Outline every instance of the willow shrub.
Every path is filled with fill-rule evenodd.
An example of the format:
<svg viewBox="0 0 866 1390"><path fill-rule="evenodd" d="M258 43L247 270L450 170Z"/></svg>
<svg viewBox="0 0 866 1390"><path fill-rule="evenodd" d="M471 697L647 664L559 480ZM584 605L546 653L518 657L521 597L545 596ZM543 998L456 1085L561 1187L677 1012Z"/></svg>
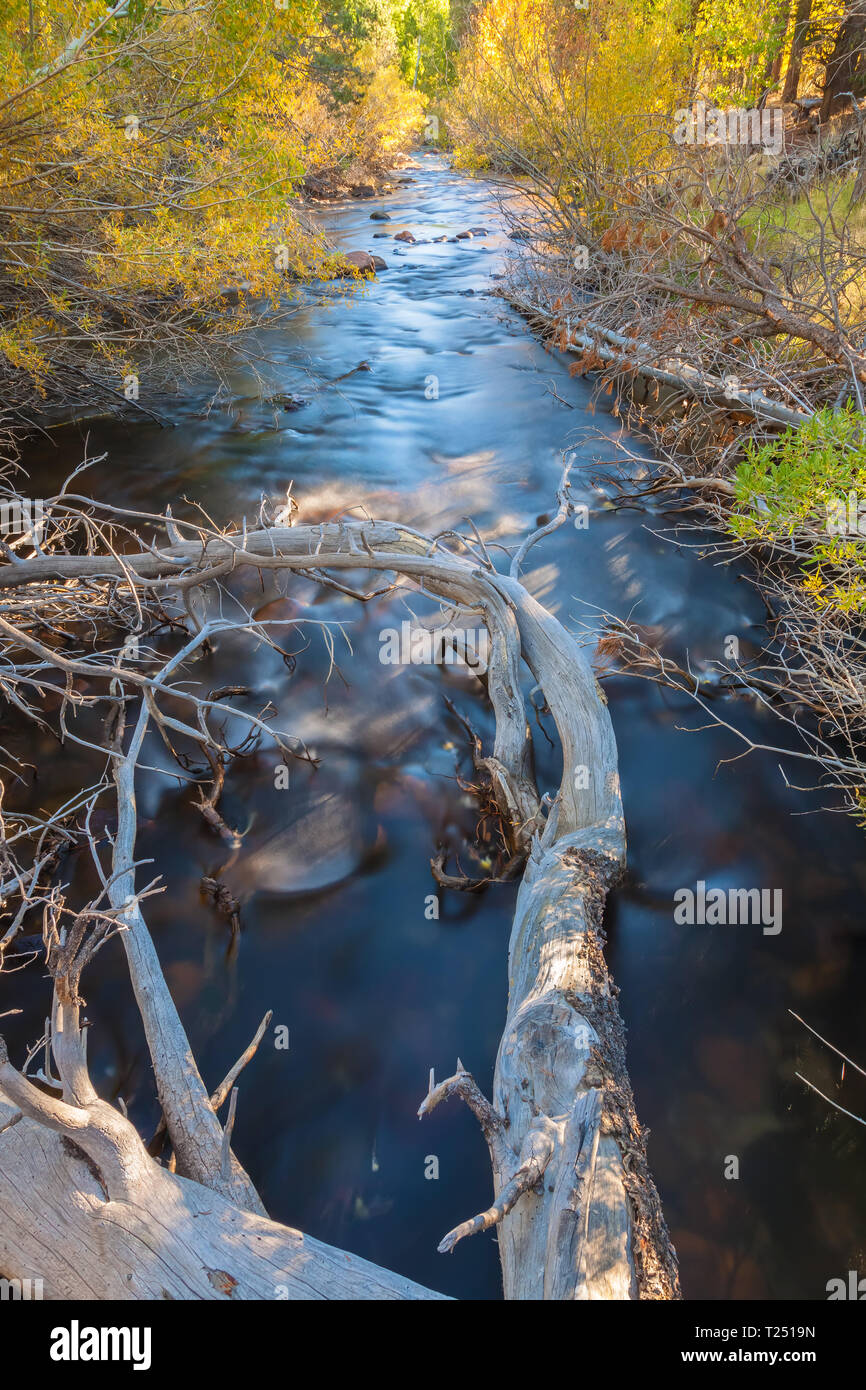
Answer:
<svg viewBox="0 0 866 1390"><path fill-rule="evenodd" d="M683 104L688 87L689 49L680 24L679 3L636 3L632 0L594 0L584 9L567 0L492 0L477 13L460 55L458 84L449 106L449 123L454 136L458 162L468 167L502 165L552 177L564 187L580 184L581 170L592 168L618 174L654 167L670 145L673 112Z"/></svg>
<svg viewBox="0 0 866 1390"><path fill-rule="evenodd" d="M207 344L236 340L268 300L276 310L293 284L329 270L328 250L291 198L310 164L341 166L386 155L420 117L418 102L394 73L378 72L360 100L336 117L307 60L318 28L316 5L302 0L253 7L244 0L198 0L167 7L145 0L129 0L111 12L98 0L7 0L0 14L0 388L6 425L31 422L42 404L121 396L132 374L157 373L158 356L184 370Z"/></svg>

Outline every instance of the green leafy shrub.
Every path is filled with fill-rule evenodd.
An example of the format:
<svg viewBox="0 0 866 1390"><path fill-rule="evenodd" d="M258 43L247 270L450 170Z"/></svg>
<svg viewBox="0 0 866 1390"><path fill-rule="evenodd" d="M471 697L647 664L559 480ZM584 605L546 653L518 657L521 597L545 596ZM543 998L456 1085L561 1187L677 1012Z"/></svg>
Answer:
<svg viewBox="0 0 866 1390"><path fill-rule="evenodd" d="M761 541L793 550L804 567L803 587L819 608L831 607L845 613L866 613L866 581L863 571L866 554L866 432L863 414L849 407L841 410L822 409L801 426L790 428L776 439L764 444L748 443L735 477L736 499L729 525L734 534L744 541Z"/></svg>

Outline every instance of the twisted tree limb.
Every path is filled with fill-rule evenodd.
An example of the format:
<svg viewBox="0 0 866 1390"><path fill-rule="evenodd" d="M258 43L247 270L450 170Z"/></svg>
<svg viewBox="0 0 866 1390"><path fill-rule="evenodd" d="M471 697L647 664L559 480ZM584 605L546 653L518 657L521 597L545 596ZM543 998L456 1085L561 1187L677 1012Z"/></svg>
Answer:
<svg viewBox="0 0 866 1390"><path fill-rule="evenodd" d="M62 1100L42 1090L0 1055L0 1271L44 1278L50 1296L146 1297L437 1297L424 1288L267 1221L250 1178L229 1154L237 1092L223 1133L162 974L135 887L135 775L149 721L220 751L201 716L215 705L176 680L220 624L195 624L187 599L204 584L225 585L239 568L291 570L328 580L338 571L388 572L453 606L481 613L491 635L488 691L496 717L495 747L488 761L504 824L527 859L509 948L509 1004L489 1103L463 1069L429 1093L423 1112L453 1093L465 1099L479 1119L491 1152L495 1196L491 1208L452 1230L439 1248L450 1251L464 1236L498 1225L506 1298L677 1297L676 1262L649 1172L624 1063L623 1029L602 953L604 897L624 862L625 841L613 729L586 653L513 575L501 575L470 540L458 551L391 522L347 522L182 536L172 520L169 545L119 554L38 553L0 567L0 589L55 606L96 603L107 588L139 610L180 591L194 630L185 645L153 675L144 673L128 641L120 652L54 650L15 616L11 596L0 622L23 694L41 686L43 669L64 674L70 701L76 675L105 686L118 711L107 752L119 810L110 876L102 874L107 910L98 902L78 917L103 920L122 938L180 1177L152 1159L128 1118L97 1097L89 1080L79 1026L77 956L55 931L54 1006L49 1041L63 1088ZM546 821L531 774L530 739L520 681L520 657L526 661L556 723L564 761L561 785ZM199 728L163 714L159 700L167 694L194 704ZM290 738L245 715L285 750ZM45 1230L64 1231L60 1248L46 1251ZM127 737L126 712L137 699L138 713ZM261 637L252 618L232 625Z"/></svg>

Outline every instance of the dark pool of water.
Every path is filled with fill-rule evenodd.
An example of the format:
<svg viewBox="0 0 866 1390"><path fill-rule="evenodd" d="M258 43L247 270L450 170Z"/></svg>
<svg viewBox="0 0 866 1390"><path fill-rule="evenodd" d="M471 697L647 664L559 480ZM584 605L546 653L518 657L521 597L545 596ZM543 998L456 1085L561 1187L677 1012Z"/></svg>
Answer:
<svg viewBox="0 0 866 1390"><path fill-rule="evenodd" d="M472 681L440 670L382 666L378 634L409 611L329 594L316 598L315 617L346 624L353 650L338 642L339 673L323 688L329 659L314 632L293 676L273 652L226 638L206 665L212 686L241 679L323 758L317 773L295 768L288 791L274 787L274 756L265 749L230 774L224 806L229 820L249 832L236 858L198 822L187 789L165 777L142 776L140 856L156 859L168 889L147 915L206 1082L216 1085L269 1008L290 1033L288 1051L265 1045L241 1080L235 1144L274 1216L458 1297L495 1298L501 1293L495 1239L473 1238L447 1259L434 1248L447 1229L490 1202L486 1148L469 1114L450 1105L420 1125L415 1115L431 1066L445 1076L459 1057L489 1089L506 999L506 952L515 888L501 885L478 897L444 896L440 920L428 920L429 858L439 840L465 850L477 809L453 778L463 734L443 704L447 692L486 734L492 727ZM728 731L686 732L708 721L690 700L642 682L619 677L606 685L618 740L629 837L629 876L610 901L609 956L629 1031L629 1068L688 1298L824 1298L826 1281L864 1267L866 1132L806 1091L793 1074L801 1070L845 1107L866 1112L866 1093L791 1019L792 1008L856 1059L866 1061L863 835L844 817L819 813L822 796L789 789L772 754L731 761L743 748ZM281 497L291 480L304 517L319 519L353 503L435 532L468 516L503 543L524 534L553 503L564 448L575 448L574 490L592 509L588 530L564 528L531 553L526 582L572 628L596 624L600 607L655 628L669 653L699 664L722 657L727 636L758 642L763 606L744 578L664 539L666 518L613 509L594 485L620 426L602 409L588 416L589 384L568 377L568 361L543 349L490 290L512 245L501 233L467 242L401 247L371 234L409 227L419 239L500 222L490 186L452 173L438 156L425 155L413 184L385 200L392 223L370 222L368 201L328 209L323 219L341 244L381 251L390 268L359 295L306 309L268 343L276 388L311 396L311 405L289 416L259 403L251 378L235 378L233 410L203 414L206 395L185 389L171 407L176 429L92 421L31 449L32 490L44 496L80 457L85 432L91 453L109 452L91 484L95 496L150 508L197 498L220 521L255 515L260 494ZM119 949L104 951L86 979L93 1072L105 1094L123 1094L142 1130L156 1122L149 1065ZM675 925L673 893L702 879L713 886L781 888L784 929ZM52 761L37 796L53 803L93 771L80 750L58 755L30 735L27 750ZM242 901L242 938L230 952L226 925L199 896L200 876L219 871ZM45 984L33 971L12 978L29 1011L7 1031L13 1048L36 1035L45 1010ZM724 716L759 742L784 743L782 727L751 702L726 701ZM540 786L556 787L556 757L540 744ZM256 601L277 616L295 613L266 588ZM364 360L371 369L317 390ZM725 1179L729 1156L739 1158L739 1178ZM298 600L315 593L304 580L291 590ZM437 1156L439 1180L424 1176Z"/></svg>

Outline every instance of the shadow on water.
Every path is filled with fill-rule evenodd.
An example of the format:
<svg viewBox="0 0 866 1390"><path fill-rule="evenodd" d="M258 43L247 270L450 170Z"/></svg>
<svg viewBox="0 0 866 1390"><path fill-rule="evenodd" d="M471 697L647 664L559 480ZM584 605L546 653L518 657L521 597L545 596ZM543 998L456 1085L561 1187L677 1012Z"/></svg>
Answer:
<svg viewBox="0 0 866 1390"><path fill-rule="evenodd" d="M265 1045L241 1080L236 1144L274 1216L458 1297L500 1296L495 1240L476 1237L445 1261L434 1248L451 1225L490 1203L489 1162L472 1118L454 1105L419 1125L415 1115L432 1064L444 1076L459 1056L488 1089L505 1006L507 944L515 888L501 885L476 898L444 897L440 919L428 919L429 858L439 839L459 847L474 825L476 810L453 776L462 732L443 704L448 692L487 735L492 727L470 676L379 663L380 631L409 615L408 609L317 594L313 616L346 626L352 650L338 638L338 671L324 687L329 660L317 633L285 632L294 650L308 643L292 675L275 653L225 639L205 665L212 686L241 679L322 757L318 771L295 765L288 790L276 787L273 756L262 750L229 775L224 813L246 836L235 858L196 819L188 788L153 774L141 777L139 856L157 860L167 887L148 915L167 976L208 1084L219 1082L269 1007L290 1033L288 1051ZM817 813L821 797L788 788L772 755L735 759L743 747L724 729L684 732L708 721L689 699L619 677L606 685L618 739L629 836L629 876L610 901L610 960L629 1033L629 1060L640 1116L651 1129L650 1154L690 1298L824 1298L826 1281L863 1266L865 1134L794 1080L797 1069L850 1109L866 1111L866 1096L787 1014L792 1008L856 1059L866 1063L863 834L843 817ZM576 631L606 609L658 628L671 655L719 660L727 634L757 640L764 610L748 582L664 541L664 518L613 510L593 485L599 446L590 428L614 436L620 426L603 412L588 420L589 387L529 337L519 319L488 291L511 245L500 231L492 190L425 155L413 182L385 200L393 221L371 222L372 201L331 208L322 216L336 240L382 253L390 268L359 295L303 310L277 341L277 388L311 398L292 415L259 404L250 380L237 377L231 413L206 412L206 400L187 390L173 407L175 430L94 420L33 447L28 463L42 496L80 459L85 432L91 453L109 452L91 484L96 496L149 508L196 498L220 521L255 515L261 493L280 499L291 480L305 519L320 519L354 503L434 532L471 515L484 533L508 544L552 506L564 447L576 448L575 490L592 509L588 530L562 529L531 554L527 584ZM156 1122L149 1065L119 949L101 954L87 978L93 1072L105 1094L122 1094L143 1131ZM702 879L716 886L781 888L784 930L773 937L752 926L676 926L672 895ZM29 758L53 769L37 799L56 801L90 771L81 752L57 749L29 733ZM242 904L242 937L230 952L227 925L200 896L200 877L220 871ZM725 703L725 716L755 739L781 743L781 726L741 699ZM481 240L401 246L372 232L450 235L481 222L493 232ZM32 971L16 978L31 1022L44 1008L44 984ZM298 607L268 588L256 600L270 617L290 619ZM542 790L557 784L556 759L542 742L537 763ZM316 593L302 580L291 591L296 602ZM311 389L368 363L330 389Z"/></svg>

